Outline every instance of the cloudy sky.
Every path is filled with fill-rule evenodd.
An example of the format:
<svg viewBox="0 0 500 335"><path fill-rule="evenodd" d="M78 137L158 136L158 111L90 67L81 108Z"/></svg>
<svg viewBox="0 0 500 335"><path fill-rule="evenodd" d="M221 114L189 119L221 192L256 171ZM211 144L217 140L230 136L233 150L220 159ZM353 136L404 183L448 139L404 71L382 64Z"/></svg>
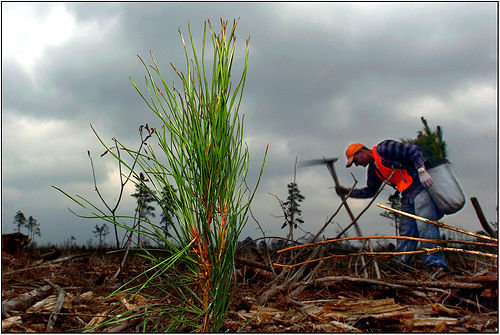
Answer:
<svg viewBox="0 0 500 335"><path fill-rule="evenodd" d="M35 217L41 225L41 242L62 242L74 235L81 244L93 237L92 228L101 222L77 218L66 208L78 208L50 186L55 185L72 194L78 194L97 202L87 150L93 153L99 187L109 202L115 201L119 190L116 164L107 156L98 157L104 151L89 127L91 123L108 144L113 136L132 147L138 144L138 126L147 122L155 126L158 122L139 97L128 78L143 82L144 70L136 55L147 58L150 50L155 54L164 75L174 77L169 65L170 61L184 69L183 51L178 29L186 34L189 20L195 38L200 41L205 20L210 19L215 27L220 18L231 21L240 16L237 32L237 48L244 49L246 39L250 37L247 83L240 112L245 114L245 138L251 154L250 185L254 185L266 145L270 148L262 182L251 209L268 235L287 236L281 225L279 202L271 194L286 199L288 183L292 181L295 160L340 156L336 169L342 184L352 186L354 174L360 186L364 184L366 171L360 167L345 168L345 147L352 142L360 142L370 147L385 139L413 138L422 125L419 118L424 115L432 127L442 126L455 173L468 200L463 211L444 218L447 224L475 231L481 229L469 198L477 197L489 221L497 221L498 186L497 79L497 3L218 3L10 3L2 2L2 233L14 231L13 218L18 209ZM305 200L302 205L305 230L315 234L340 203L327 169L323 167L297 169L297 182ZM379 216L382 210L374 206L359 219L363 235L394 233L389 220ZM324 233L330 237L349 223L344 210ZM130 186L120 208L121 213L132 213L134 205ZM262 236L254 221L250 220L241 238ZM368 201L351 199L349 203L356 216ZM385 203L391 192L385 189L376 202ZM241 73L241 63L236 63L235 74Z"/></svg>

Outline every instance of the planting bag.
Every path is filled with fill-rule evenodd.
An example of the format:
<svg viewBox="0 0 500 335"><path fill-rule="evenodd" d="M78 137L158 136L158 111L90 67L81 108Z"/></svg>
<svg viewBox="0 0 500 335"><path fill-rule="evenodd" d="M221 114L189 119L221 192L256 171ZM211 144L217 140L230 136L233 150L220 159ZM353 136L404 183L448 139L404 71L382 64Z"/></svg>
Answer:
<svg viewBox="0 0 500 335"><path fill-rule="evenodd" d="M428 172L431 176L433 181L432 185L428 190L432 198L440 210L447 214L452 214L462 209L465 203L465 197L459 184L452 172L451 167L449 163L445 163L429 169Z"/></svg>

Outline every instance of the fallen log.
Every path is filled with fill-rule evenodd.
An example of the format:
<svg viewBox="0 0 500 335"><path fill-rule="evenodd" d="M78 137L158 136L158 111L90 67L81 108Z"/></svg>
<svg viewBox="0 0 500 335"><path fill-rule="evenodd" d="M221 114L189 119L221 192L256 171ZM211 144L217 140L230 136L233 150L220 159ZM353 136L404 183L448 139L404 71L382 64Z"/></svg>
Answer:
<svg viewBox="0 0 500 335"><path fill-rule="evenodd" d="M45 285L41 287L20 295L15 298L10 299L6 301L2 301L2 315L16 309L22 306L22 305L31 303L35 299L39 298L46 295L52 287L49 285Z"/></svg>

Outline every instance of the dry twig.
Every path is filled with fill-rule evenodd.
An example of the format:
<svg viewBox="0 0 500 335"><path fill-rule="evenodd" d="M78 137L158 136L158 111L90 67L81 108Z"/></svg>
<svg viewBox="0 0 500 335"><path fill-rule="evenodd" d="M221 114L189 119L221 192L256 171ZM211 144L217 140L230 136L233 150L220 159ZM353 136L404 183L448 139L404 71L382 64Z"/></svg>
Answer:
<svg viewBox="0 0 500 335"><path fill-rule="evenodd" d="M468 241L450 240L433 240L413 237L405 236L365 236L363 237L355 237L339 238L327 240L320 241L313 243L304 244L293 246L279 250L277 253L280 253L294 249L312 246L320 244L325 244L337 242L353 240L374 239L400 239L413 240L423 242L427 242L437 244L453 243L468 244L478 245L485 246L497 246L496 244L483 242Z"/></svg>
<svg viewBox="0 0 500 335"><path fill-rule="evenodd" d="M491 241L498 243L498 239L484 235L471 232L462 229L447 225L442 222L435 221L402 211L394 209L385 205L377 204L378 207L406 216L410 217L414 219L435 225L439 227L451 230L479 238Z"/></svg>

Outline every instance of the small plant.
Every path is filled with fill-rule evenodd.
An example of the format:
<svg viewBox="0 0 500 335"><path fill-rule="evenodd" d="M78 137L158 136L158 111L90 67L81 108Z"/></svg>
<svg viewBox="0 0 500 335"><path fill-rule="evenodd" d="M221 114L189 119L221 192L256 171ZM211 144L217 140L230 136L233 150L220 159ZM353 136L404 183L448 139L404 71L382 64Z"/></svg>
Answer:
<svg viewBox="0 0 500 335"><path fill-rule="evenodd" d="M160 128L140 126L141 144L139 150L128 149L115 138L109 147L96 135L109 153L120 163L121 191L128 180L137 184L148 179L150 193L160 205L163 211L169 210L178 221L167 238L162 226L152 222L148 215L141 219L148 223L139 230L124 224L124 220L134 220L134 216L117 216L115 207L106 206L110 214L79 196L74 197L55 187L93 215L88 217L101 219L150 239L158 245L166 245L161 254L141 247L142 256L151 261L151 268L119 288L112 294L125 293L154 292L153 297L162 296L161 303L139 310L133 310L110 318L96 328L121 321L125 318L147 314L143 319L148 321L152 330L182 332L190 331L205 332L216 332L221 329L223 320L230 305L234 287L235 255L238 239L248 218L247 213L260 180L267 154L266 150L255 189L247 199L245 183L249 161L249 154L243 140L243 118L238 114L247 73L248 43L247 39L242 75L236 85L232 84L232 72L234 63L237 20L230 29L222 19L220 34L214 32L209 20L204 26L201 57L196 51L189 24L189 49L179 29L186 57L186 73L171 65L181 85L180 89L168 85L151 53L152 65L148 66L139 56L146 70L145 94L131 78L137 91L158 118ZM213 48L213 64L207 69L205 65L205 49L208 29ZM123 153L127 153L132 162L127 162ZM147 130L148 145L142 134ZM170 204L165 203L167 193ZM149 143L156 142L154 147Z"/></svg>
<svg viewBox="0 0 500 335"><path fill-rule="evenodd" d="M447 152L446 143L443 139L442 131L440 126L438 125L435 131L432 131L424 117L420 117L423 124L423 131L418 131L417 138L415 139L404 139L403 142L409 143L417 145L422 152L426 160L426 167L429 169L436 166L440 165L444 163L449 163L447 156Z"/></svg>

